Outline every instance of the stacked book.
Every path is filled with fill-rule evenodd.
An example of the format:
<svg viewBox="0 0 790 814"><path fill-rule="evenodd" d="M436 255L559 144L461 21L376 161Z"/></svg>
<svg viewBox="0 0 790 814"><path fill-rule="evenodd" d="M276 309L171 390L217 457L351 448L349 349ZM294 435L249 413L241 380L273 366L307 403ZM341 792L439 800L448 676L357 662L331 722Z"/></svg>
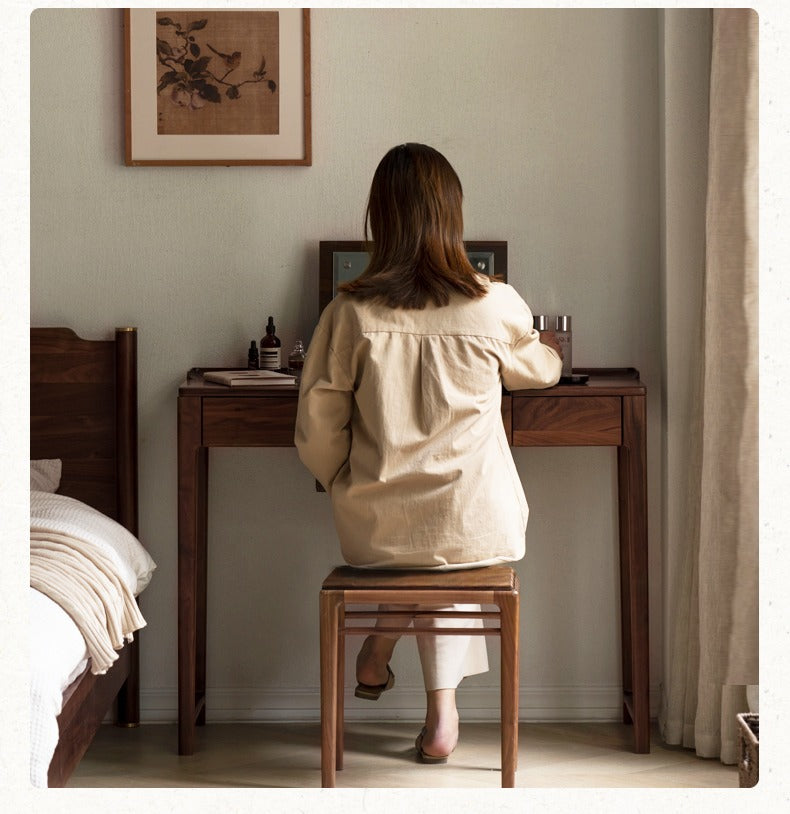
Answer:
<svg viewBox="0 0 790 814"><path fill-rule="evenodd" d="M205 381L233 387L241 386L254 387L274 385L294 385L296 381L296 376L269 370L263 370L249 369L245 370L228 370L204 371L203 376Z"/></svg>

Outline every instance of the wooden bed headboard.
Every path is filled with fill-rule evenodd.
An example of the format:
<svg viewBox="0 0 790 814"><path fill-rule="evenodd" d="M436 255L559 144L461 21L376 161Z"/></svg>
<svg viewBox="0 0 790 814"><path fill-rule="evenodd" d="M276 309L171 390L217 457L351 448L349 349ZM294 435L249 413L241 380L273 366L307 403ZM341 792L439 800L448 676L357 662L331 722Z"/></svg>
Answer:
<svg viewBox="0 0 790 814"><path fill-rule="evenodd" d="M116 328L114 340L84 340L69 328L31 328L30 357L30 459L59 458L63 461L60 493L79 499L118 521L137 537L138 529L137 388L137 328Z"/></svg>

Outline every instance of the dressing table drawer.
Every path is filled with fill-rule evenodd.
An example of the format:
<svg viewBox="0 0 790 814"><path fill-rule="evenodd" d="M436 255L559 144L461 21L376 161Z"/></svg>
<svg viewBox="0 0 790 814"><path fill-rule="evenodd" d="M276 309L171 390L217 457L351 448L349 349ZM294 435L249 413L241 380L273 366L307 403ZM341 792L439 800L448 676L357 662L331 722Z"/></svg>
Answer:
<svg viewBox="0 0 790 814"><path fill-rule="evenodd" d="M202 423L202 443L206 446L294 446L294 429L297 401L294 397L245 396L207 398L203 399Z"/></svg>
<svg viewBox="0 0 790 814"><path fill-rule="evenodd" d="M622 437L621 399L617 397L555 397L548 396L513 399L513 446L546 446L621 445Z"/></svg>

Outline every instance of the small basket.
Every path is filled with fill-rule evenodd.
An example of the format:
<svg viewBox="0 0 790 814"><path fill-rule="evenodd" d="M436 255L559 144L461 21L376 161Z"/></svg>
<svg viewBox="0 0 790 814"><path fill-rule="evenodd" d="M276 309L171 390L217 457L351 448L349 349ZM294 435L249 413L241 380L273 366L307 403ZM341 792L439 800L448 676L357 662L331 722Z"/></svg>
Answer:
<svg viewBox="0 0 790 814"><path fill-rule="evenodd" d="M736 716L739 725L740 737L739 784L740 788L749 788L757 785L759 778L759 713L743 713Z"/></svg>

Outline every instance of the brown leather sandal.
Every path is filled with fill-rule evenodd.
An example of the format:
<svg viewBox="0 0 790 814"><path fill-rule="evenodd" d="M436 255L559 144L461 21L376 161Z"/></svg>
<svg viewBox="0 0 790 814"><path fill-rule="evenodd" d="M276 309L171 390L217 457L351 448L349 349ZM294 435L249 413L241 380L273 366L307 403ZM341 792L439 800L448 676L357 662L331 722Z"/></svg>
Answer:
<svg viewBox="0 0 790 814"><path fill-rule="evenodd" d="M419 762L426 764L446 764L448 761L449 755L440 756L432 755L425 753L422 747L423 740L427 732L427 728L423 727L416 740L415 745L417 752L417 758Z"/></svg>
<svg viewBox="0 0 790 814"><path fill-rule="evenodd" d="M388 676L385 683L378 685L370 685L358 683L355 689L355 696L361 698L374 701L378 700L383 692L390 689L394 686L394 675L388 663L387 668Z"/></svg>

